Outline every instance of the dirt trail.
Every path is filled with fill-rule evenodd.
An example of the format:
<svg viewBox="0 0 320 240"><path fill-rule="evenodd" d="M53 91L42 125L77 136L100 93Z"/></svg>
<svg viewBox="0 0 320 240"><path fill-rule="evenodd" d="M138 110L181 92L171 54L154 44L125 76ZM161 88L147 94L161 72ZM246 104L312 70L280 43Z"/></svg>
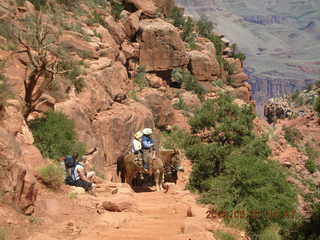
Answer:
<svg viewBox="0 0 320 240"><path fill-rule="evenodd" d="M42 219L41 225L35 228L27 240L87 240L91 239L100 240L114 239L121 240L214 240L212 231L219 229L224 228L223 224L217 219L214 221L206 218L206 214L207 208L196 203L197 196L189 192L185 187L190 171L190 166L186 165L186 172L181 174L178 184L172 185L167 193L161 192L134 192L125 184L116 184L118 191L115 195L110 192L101 191L97 192L97 197L91 196L85 193L78 194L76 198L70 199L67 194L61 194L59 199L49 192L43 195L42 206L43 211L37 215ZM133 207L127 211L121 212L112 212L104 210L99 210L102 202L113 197L118 197L127 201L131 201ZM187 212L192 212L192 217L187 216Z"/></svg>

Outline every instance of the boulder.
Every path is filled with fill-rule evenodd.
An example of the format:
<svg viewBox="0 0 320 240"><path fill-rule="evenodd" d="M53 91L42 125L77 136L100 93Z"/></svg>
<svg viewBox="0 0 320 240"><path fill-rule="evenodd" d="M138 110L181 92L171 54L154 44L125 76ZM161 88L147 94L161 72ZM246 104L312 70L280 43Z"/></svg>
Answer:
<svg viewBox="0 0 320 240"><path fill-rule="evenodd" d="M252 98L252 95L248 88L247 88L243 86L244 87L235 88L234 93L235 91L235 96L240 99L244 100L245 102L249 103Z"/></svg>
<svg viewBox="0 0 320 240"><path fill-rule="evenodd" d="M216 79L217 78L216 76L220 74L220 66L216 58L216 50L214 45L212 42L205 38L198 38L197 43L197 50L194 50L189 53L190 57L190 66L192 73L196 76L197 80L202 81L212 81Z"/></svg>
<svg viewBox="0 0 320 240"><path fill-rule="evenodd" d="M116 22L112 16L110 15L105 17L106 27L111 35L112 35L114 39L118 45L122 45L120 44L125 40L127 36L125 32L123 24L120 22Z"/></svg>
<svg viewBox="0 0 320 240"><path fill-rule="evenodd" d="M232 85L234 87L240 87L244 85L244 82L249 80L249 78L247 74L243 72L240 73L236 74L234 74L230 75L231 86Z"/></svg>
<svg viewBox="0 0 320 240"><path fill-rule="evenodd" d="M182 94L181 95L182 98L187 106L191 108L196 108L201 106L201 102L197 95L189 91L187 91Z"/></svg>
<svg viewBox="0 0 320 240"><path fill-rule="evenodd" d="M188 63L188 59L185 48L184 43L181 38L178 29L171 24L161 19L147 19L140 22L140 29L141 35L139 40L140 42L140 65L144 65L147 71L158 71L172 69L178 67L184 66Z"/></svg>
<svg viewBox="0 0 320 240"><path fill-rule="evenodd" d="M124 41L121 46L121 49L127 59L134 58L139 58L139 44L137 43L133 43L126 41Z"/></svg>
<svg viewBox="0 0 320 240"><path fill-rule="evenodd" d="M228 63L228 64L232 66L233 72L233 74L238 74L242 72L243 71L242 64L240 60L241 59L229 58L224 58Z"/></svg>
<svg viewBox="0 0 320 240"><path fill-rule="evenodd" d="M60 45L63 46L69 50L67 51L75 51L81 58L82 54L84 54L90 58L96 58L98 57L96 51L94 47L89 44L91 43L84 41L86 40L81 39L82 35L74 32L68 31L64 31L60 39Z"/></svg>
<svg viewBox="0 0 320 240"><path fill-rule="evenodd" d="M21 150L20 145L16 140L13 134L6 129L0 125L0 157L1 162L0 187L5 193L2 199L4 204L5 203L9 204L18 210L26 215L31 215L34 213L35 205L36 200L38 191L34 177L27 170L23 164L23 153Z"/></svg>
<svg viewBox="0 0 320 240"><path fill-rule="evenodd" d="M175 0L153 0L156 7L158 7L162 11L165 16L169 16L170 15L172 10L175 6Z"/></svg>
<svg viewBox="0 0 320 240"><path fill-rule="evenodd" d="M191 62L190 60L191 71L198 81L211 81L215 80L217 75L219 72L220 68L218 63L216 59L206 53L195 50L194 50L189 53Z"/></svg>
<svg viewBox="0 0 320 240"><path fill-rule="evenodd" d="M152 0L127 0L127 2L133 4L137 9L141 10L143 14L149 17L156 17L158 9L154 3L154 1Z"/></svg>
<svg viewBox="0 0 320 240"><path fill-rule="evenodd" d="M153 118L152 114L149 109L140 103L131 101L126 105L122 104L114 103L111 110L101 112L96 114L95 118L92 123L95 132L101 136L102 142L102 151L105 155L105 164L109 166L116 165L118 159L122 157L127 153L130 148L133 135L136 131L148 126L153 128Z"/></svg>
<svg viewBox="0 0 320 240"><path fill-rule="evenodd" d="M110 198L102 203L103 208L108 211L115 212L131 211L135 211L137 209L135 200L129 195L117 195L110 197Z"/></svg>
<svg viewBox="0 0 320 240"><path fill-rule="evenodd" d="M166 86L167 85L165 81L160 77L155 74L146 74L146 79L148 80L150 87L155 88L159 88L163 86Z"/></svg>
<svg viewBox="0 0 320 240"><path fill-rule="evenodd" d="M125 32L126 33L128 38L130 39L135 36L135 35L139 28L139 24L140 18L142 11L140 10L129 15L128 17L121 21L123 24Z"/></svg>
<svg viewBox="0 0 320 240"><path fill-rule="evenodd" d="M168 125L171 125L173 122L173 109L171 106L170 100L161 92L155 89L147 88L146 88L142 90L140 97L142 103L148 108L152 111L154 118L156 126L161 127Z"/></svg>
<svg viewBox="0 0 320 240"><path fill-rule="evenodd" d="M131 88L131 87L133 83L129 80L126 67L124 66L119 62L115 62L112 66L106 68L102 71L96 72L95 75L97 80L102 86L109 95L114 100L120 96L121 95L126 95Z"/></svg>

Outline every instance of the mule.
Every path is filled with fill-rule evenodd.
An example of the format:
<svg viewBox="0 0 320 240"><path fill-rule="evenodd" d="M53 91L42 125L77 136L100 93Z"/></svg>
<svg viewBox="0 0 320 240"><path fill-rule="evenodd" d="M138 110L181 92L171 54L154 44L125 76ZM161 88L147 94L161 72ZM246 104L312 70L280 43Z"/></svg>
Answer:
<svg viewBox="0 0 320 240"><path fill-rule="evenodd" d="M150 162L150 171L154 178L156 186L156 190L159 191L163 190L164 180L164 170L169 166L175 165L178 161L180 165L180 152L175 150L162 150L162 151L150 153L148 152L145 153L145 160ZM145 173L144 169L136 163L135 158L136 156L132 153L128 153L123 159L122 169L121 174L123 174L125 182L132 186L133 186L133 179L137 176L139 172Z"/></svg>

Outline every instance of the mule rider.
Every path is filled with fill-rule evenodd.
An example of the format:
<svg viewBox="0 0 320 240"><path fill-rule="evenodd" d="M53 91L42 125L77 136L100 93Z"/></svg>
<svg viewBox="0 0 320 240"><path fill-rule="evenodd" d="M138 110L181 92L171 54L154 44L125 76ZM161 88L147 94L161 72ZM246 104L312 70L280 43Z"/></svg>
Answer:
<svg viewBox="0 0 320 240"><path fill-rule="evenodd" d="M144 134L140 131L138 131L134 136L134 138L132 144L132 151L136 156L136 160L138 163L138 165L142 167L143 165L143 153L142 148L141 139L143 135Z"/></svg>
<svg viewBox="0 0 320 240"><path fill-rule="evenodd" d="M154 146L154 142L151 136L152 134L152 129L150 128L145 128L144 130L143 128L142 144L143 156L144 164L144 168L148 170L150 175L151 175L151 159L153 158Z"/></svg>

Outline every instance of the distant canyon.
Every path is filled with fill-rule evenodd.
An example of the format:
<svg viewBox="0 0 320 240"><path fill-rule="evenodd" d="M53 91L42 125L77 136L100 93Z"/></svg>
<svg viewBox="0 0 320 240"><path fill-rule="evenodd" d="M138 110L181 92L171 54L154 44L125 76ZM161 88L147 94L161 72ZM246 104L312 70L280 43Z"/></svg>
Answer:
<svg viewBox="0 0 320 240"><path fill-rule="evenodd" d="M257 112L261 115L264 103L270 98L286 95L305 88L310 84L320 79L320 1L316 0L303 0L299 1L291 0L262 0L258 1L254 0L177 0L178 4L185 8L187 14L197 18L203 15L208 17L215 25L215 30L225 35L232 43L236 43L240 50L246 54L246 72L249 74L254 96L257 106Z"/></svg>

